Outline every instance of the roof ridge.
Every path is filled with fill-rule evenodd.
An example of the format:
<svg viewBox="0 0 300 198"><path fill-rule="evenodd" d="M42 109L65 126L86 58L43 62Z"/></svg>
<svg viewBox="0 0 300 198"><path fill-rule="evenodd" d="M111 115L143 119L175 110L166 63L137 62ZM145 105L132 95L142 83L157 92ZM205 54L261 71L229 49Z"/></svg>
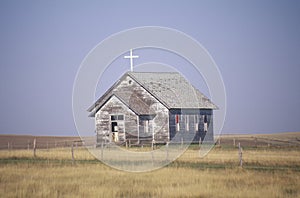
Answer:
<svg viewBox="0 0 300 198"><path fill-rule="evenodd" d="M128 73L126 74L132 73L130 74L139 73L144 73L147 74L145 73L158 74L179 74L180 76L180 73L178 72L141 72L129 71L125 73Z"/></svg>

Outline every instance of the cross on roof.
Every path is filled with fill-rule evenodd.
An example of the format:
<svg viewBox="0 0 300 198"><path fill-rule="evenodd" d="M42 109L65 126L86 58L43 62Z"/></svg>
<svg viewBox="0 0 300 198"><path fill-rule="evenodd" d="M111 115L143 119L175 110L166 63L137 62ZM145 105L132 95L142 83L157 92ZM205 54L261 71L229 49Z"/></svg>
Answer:
<svg viewBox="0 0 300 198"><path fill-rule="evenodd" d="M128 59L129 57L130 60L131 72L133 71L133 59L135 58L139 58L139 56L135 55L132 54L132 49L130 49L130 55L128 56L124 56L124 58Z"/></svg>

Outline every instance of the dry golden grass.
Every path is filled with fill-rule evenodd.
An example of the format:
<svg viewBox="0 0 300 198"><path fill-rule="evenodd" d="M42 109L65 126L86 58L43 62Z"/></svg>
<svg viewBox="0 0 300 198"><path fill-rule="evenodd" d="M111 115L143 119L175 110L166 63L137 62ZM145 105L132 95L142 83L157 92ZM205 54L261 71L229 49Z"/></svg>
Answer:
<svg viewBox="0 0 300 198"><path fill-rule="evenodd" d="M155 171L143 173L129 173L113 169L97 161L84 149L75 149L75 155L76 163L72 166L70 149L37 150L37 159L32 158L32 151L23 150L11 151L0 151L0 197L300 197L300 151L285 149L266 149L244 150L245 168L238 168L238 155L236 149L230 149L214 148L205 158L198 158L198 150L187 150L183 156L168 166Z"/></svg>
<svg viewBox="0 0 300 198"><path fill-rule="evenodd" d="M134 174L117 171L98 164L62 167L34 165L35 166L29 166L20 165L9 165L9 167L1 167L1 197L33 197L104 197L263 197L281 197L294 196L298 195L299 183L298 185L299 178L290 173L278 172L279 173L265 172L255 172L246 170L236 169L213 170L207 169L202 171L188 168L166 168L154 172Z"/></svg>

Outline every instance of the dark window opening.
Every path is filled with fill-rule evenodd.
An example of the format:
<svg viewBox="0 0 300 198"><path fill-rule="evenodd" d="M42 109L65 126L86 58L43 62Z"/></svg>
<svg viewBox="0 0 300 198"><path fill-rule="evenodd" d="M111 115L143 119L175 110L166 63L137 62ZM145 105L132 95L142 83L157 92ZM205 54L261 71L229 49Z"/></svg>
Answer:
<svg viewBox="0 0 300 198"><path fill-rule="evenodd" d="M204 118L204 123L207 123L207 115L205 115Z"/></svg>
<svg viewBox="0 0 300 198"><path fill-rule="evenodd" d="M115 120L124 120L124 115L111 115L111 119L112 121Z"/></svg>
<svg viewBox="0 0 300 198"><path fill-rule="evenodd" d="M111 128L112 132L118 132L118 126L117 122L111 122Z"/></svg>

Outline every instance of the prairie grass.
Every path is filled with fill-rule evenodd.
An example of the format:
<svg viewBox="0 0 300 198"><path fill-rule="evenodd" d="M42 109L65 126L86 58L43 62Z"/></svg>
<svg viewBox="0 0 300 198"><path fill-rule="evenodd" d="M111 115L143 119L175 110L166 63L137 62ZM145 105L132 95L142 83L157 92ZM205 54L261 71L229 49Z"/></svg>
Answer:
<svg viewBox="0 0 300 198"><path fill-rule="evenodd" d="M85 149L74 149L76 163L72 165L70 149L60 149L38 150L37 157L33 158L33 151L23 150L0 151L0 197L300 197L300 150L270 149L256 149L244 150L244 168L238 167L238 153L236 149L230 149L214 148L205 158L199 158L197 149L189 149L177 160L164 168L154 171L142 173L131 173L115 170L99 162Z"/></svg>

